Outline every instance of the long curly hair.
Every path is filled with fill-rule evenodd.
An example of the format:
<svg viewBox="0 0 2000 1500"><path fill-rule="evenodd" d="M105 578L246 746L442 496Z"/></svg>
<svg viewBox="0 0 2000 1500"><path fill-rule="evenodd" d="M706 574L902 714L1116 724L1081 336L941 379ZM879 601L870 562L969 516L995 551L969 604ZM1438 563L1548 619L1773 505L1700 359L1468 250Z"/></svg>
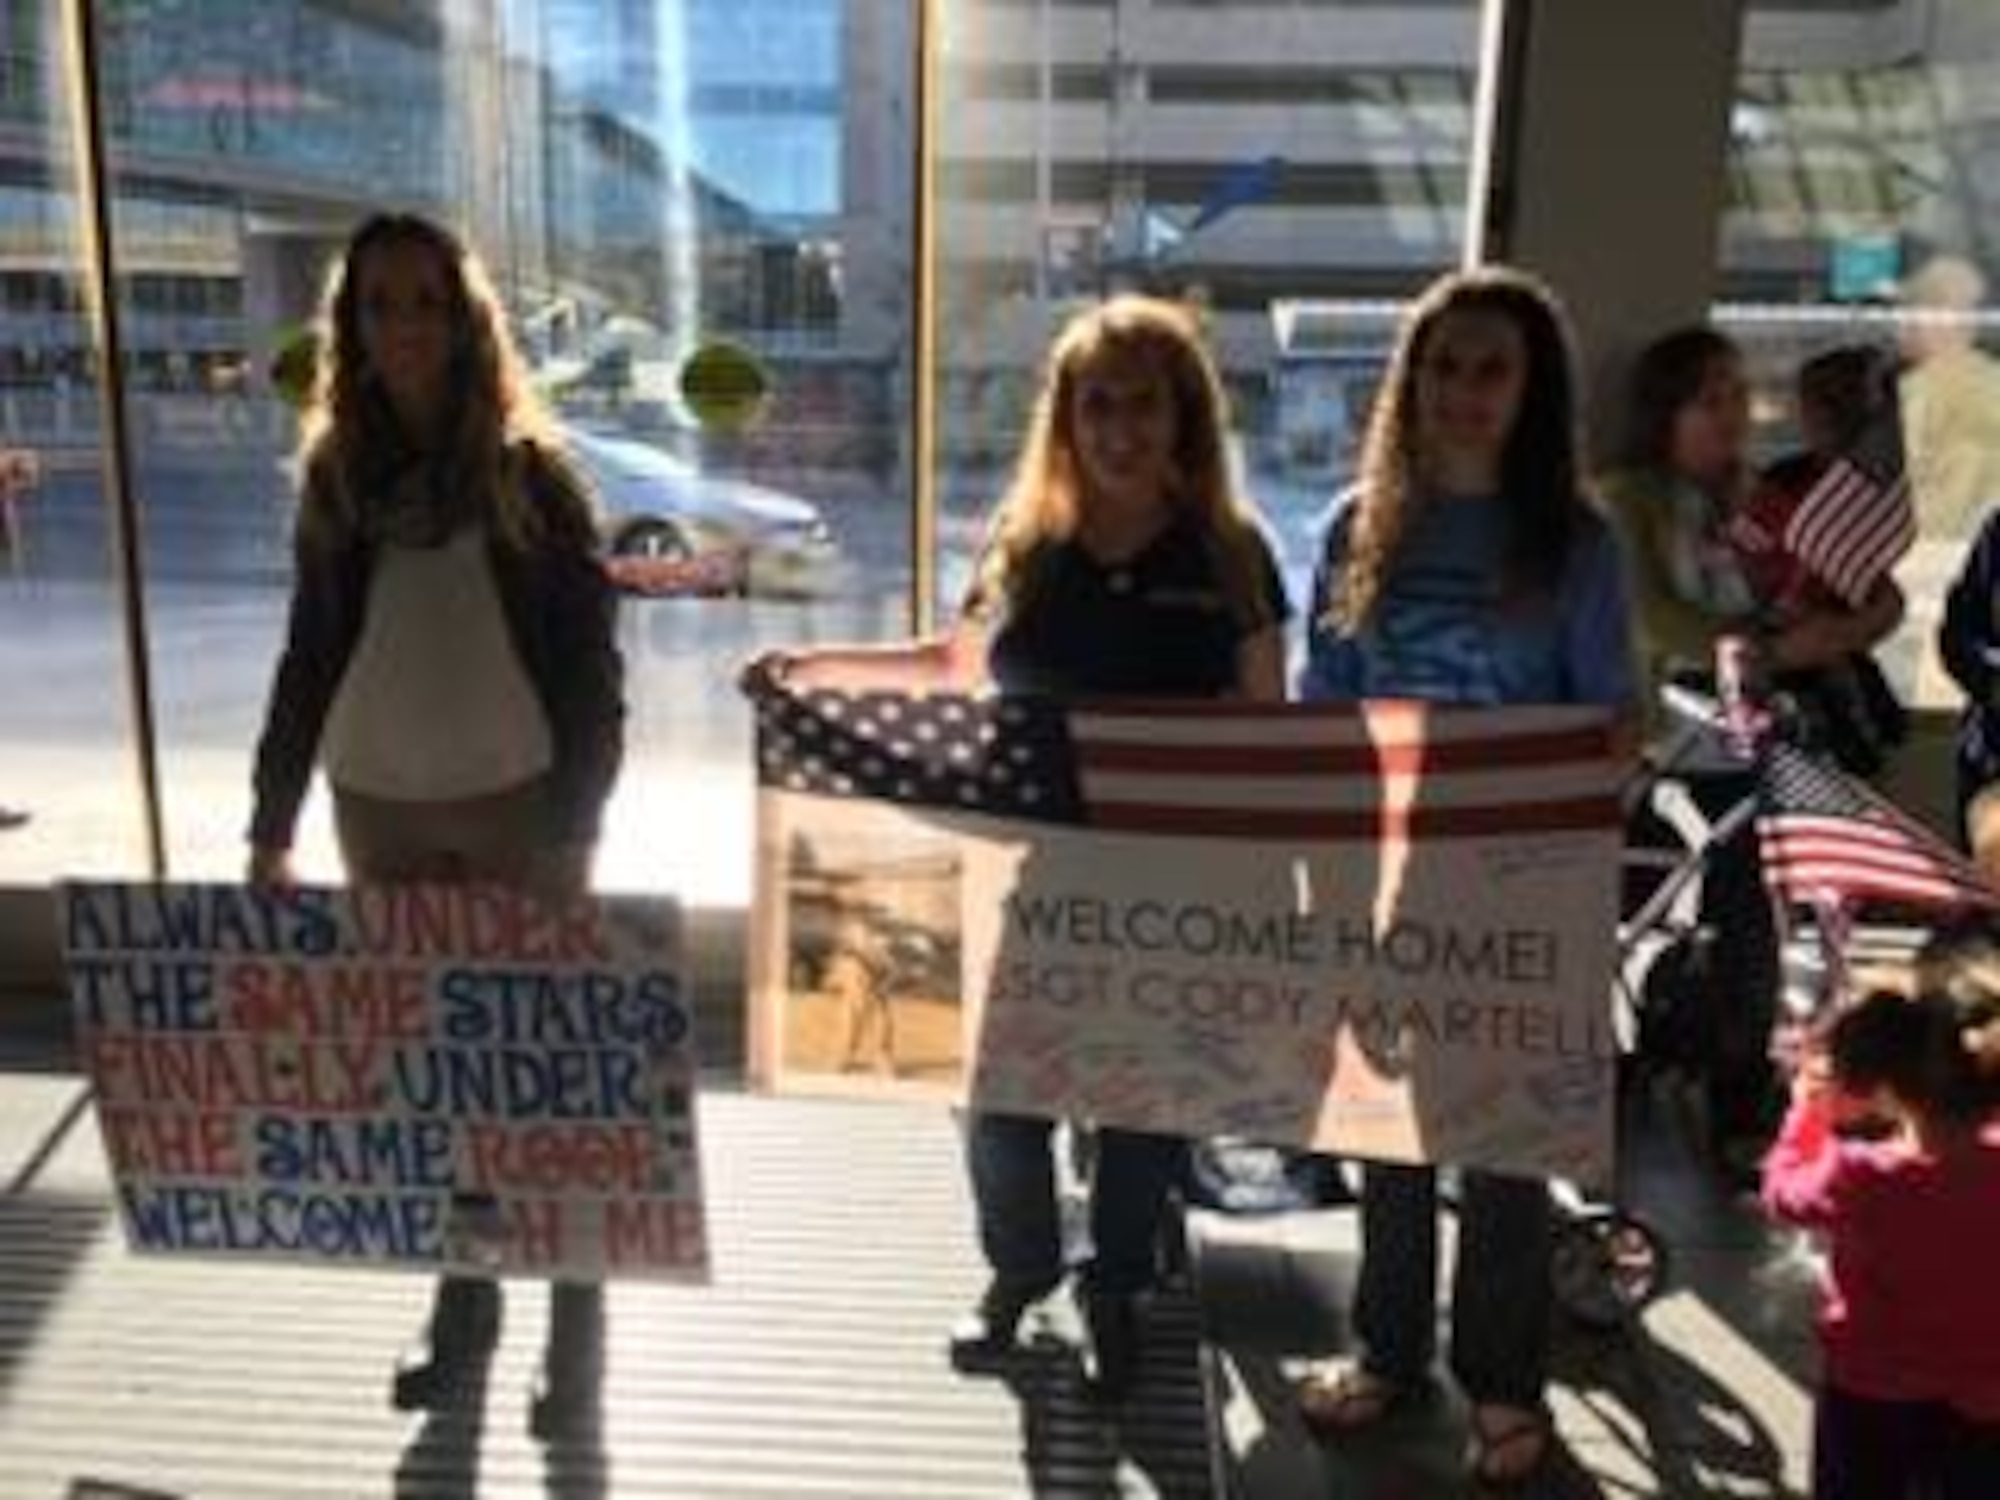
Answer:
<svg viewBox="0 0 2000 1500"><path fill-rule="evenodd" d="M371 216L354 231L324 288L315 330L318 357L301 415L299 463L307 479L301 527L365 528L384 473L411 455L378 374L369 364L361 332L360 271L368 256L412 246L432 255L442 273L450 304L451 342L437 470L466 493L509 545L524 549L541 538L551 524L573 524L574 517L550 515L551 494L589 513L588 487L564 455L558 428L536 393L514 344L497 292L477 255L449 229L418 215L396 213ZM533 482L551 474L559 484Z"/></svg>
<svg viewBox="0 0 2000 1500"><path fill-rule="evenodd" d="M1554 593L1569 555L1578 515L1589 507L1580 482L1574 366L1567 326L1554 294L1539 280L1517 269L1494 266L1449 273L1428 287L1407 316L1364 436L1353 517L1341 573L1331 594L1330 623L1346 632L1360 628L1380 600L1415 509L1424 500L1416 478L1420 464L1416 384L1438 326L1448 313L1498 313L1519 331L1527 357L1522 401L1502 454L1500 486L1510 521L1502 565L1506 589L1513 598Z"/></svg>
<svg viewBox="0 0 2000 1500"><path fill-rule="evenodd" d="M1232 610L1248 628L1271 623L1257 563L1262 554L1260 525L1233 478L1226 437L1227 399L1196 317L1176 303L1140 295L1121 295L1074 316L1059 333L1048 354L1030 423L1008 488L997 512L974 590L982 607L1017 602L1033 584L1036 560L1052 545L1075 536L1087 498L1076 438L1076 393L1083 374L1101 361L1132 358L1159 372L1173 401L1175 444L1167 500L1177 515L1194 520L1211 547Z"/></svg>
<svg viewBox="0 0 2000 1500"><path fill-rule="evenodd" d="M1619 462L1629 468L1667 473L1674 472L1674 436L1679 414L1696 399L1711 371L1720 365L1741 364L1741 348L1723 332L1704 324L1694 324L1672 330L1646 345L1635 358L1627 380L1624 426L1617 451Z"/></svg>

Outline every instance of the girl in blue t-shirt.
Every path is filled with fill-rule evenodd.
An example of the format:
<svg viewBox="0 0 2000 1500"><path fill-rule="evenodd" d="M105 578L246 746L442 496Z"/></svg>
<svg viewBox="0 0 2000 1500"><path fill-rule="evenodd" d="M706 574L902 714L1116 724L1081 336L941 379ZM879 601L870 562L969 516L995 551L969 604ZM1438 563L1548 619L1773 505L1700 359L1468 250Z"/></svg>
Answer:
<svg viewBox="0 0 2000 1500"><path fill-rule="evenodd" d="M1301 697L1321 701L1398 697L1450 704L1633 703L1631 644L1620 560L1611 534L1580 489L1571 357L1563 319L1549 290L1517 271L1492 268L1448 275L1429 289L1408 318L1365 439L1358 484L1333 507L1315 587ZM1543 1469L1553 1438L1544 1398L1547 1354L1549 1201L1545 1182L1468 1169L1463 1175L1452 1325L1451 1369L1471 1402L1471 1470L1481 1484L1514 1485ZM1428 1166L1368 1163L1363 1178L1363 1253L1352 1318L1363 1348L1358 1364L1309 1377L1298 1392L1303 1419L1324 1435L1361 1430L1431 1389L1437 1239L1435 1170Z"/></svg>

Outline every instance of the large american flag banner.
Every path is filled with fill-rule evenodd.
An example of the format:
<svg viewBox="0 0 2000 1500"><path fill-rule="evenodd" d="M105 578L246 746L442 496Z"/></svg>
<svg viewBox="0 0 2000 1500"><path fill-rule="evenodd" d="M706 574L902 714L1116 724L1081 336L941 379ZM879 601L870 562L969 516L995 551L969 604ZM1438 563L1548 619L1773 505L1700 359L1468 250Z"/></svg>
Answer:
<svg viewBox="0 0 2000 1500"><path fill-rule="evenodd" d="M767 685L758 693L760 778L765 786L825 796L874 798L916 807L1137 834L1300 843L1470 837L1614 828L1621 822L1606 718L1600 709L1552 707L1489 711L1387 701L1357 707L1110 700L1066 704L1053 699L823 690L796 693Z"/></svg>
<svg viewBox="0 0 2000 1500"><path fill-rule="evenodd" d="M1917 525L1907 476L1898 406L1893 398L1885 402L1851 450L1832 459L1783 524L1783 549L1850 604L1859 607L1882 577L1898 563L1916 541Z"/></svg>
<svg viewBox="0 0 2000 1500"><path fill-rule="evenodd" d="M1191 1136L1231 1135L1384 1159L1465 1162L1507 1170L1598 1179L1608 1170L1615 1042L1610 1007L1622 825L1609 713L1589 708L1448 709L1397 701L1345 706L1045 699L791 688L756 683L760 838L751 952L753 1077L768 1086L825 1093L916 1097ZM886 956L872 984L848 954L871 945Z"/></svg>
<svg viewBox="0 0 2000 1500"><path fill-rule="evenodd" d="M1997 906L2000 897L1963 855L1865 783L1789 745L1772 746L1762 770L1758 827L1765 880L1778 899L1790 906L1856 908L1873 904L1934 910Z"/></svg>

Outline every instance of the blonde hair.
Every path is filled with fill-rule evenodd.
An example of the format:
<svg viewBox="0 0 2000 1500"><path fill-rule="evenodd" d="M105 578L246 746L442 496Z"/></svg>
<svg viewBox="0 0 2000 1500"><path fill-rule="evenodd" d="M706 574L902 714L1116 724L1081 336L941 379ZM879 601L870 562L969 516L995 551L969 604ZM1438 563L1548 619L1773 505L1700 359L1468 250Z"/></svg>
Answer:
<svg viewBox="0 0 2000 1500"><path fill-rule="evenodd" d="M974 588L973 606L982 611L1018 602L1033 586L1035 564L1047 547L1075 537L1085 502L1075 429L1075 396L1083 374L1106 360L1127 358L1143 363L1162 377L1174 406L1174 453L1167 500L1177 516L1193 520L1211 546L1231 609L1247 629L1273 620L1257 560L1264 555L1259 524L1232 479L1226 436L1227 399L1195 315L1177 304L1141 295L1122 295L1078 314L1067 323L1050 348L1028 429L1008 488L998 508Z"/></svg>
<svg viewBox="0 0 2000 1500"><path fill-rule="evenodd" d="M500 538L519 550L533 545L553 526L572 528L591 514L588 487L564 454L558 427L537 395L511 337L498 294L477 255L447 228L414 214L373 215L354 232L324 289L314 335L319 354L301 416L299 467L307 479L300 525L310 531L352 531L364 525L371 492L369 472L405 444L386 394L367 359L360 329L360 270L369 255L412 246L431 254L443 273L450 307L452 355L444 383L445 428L439 466L488 508Z"/></svg>

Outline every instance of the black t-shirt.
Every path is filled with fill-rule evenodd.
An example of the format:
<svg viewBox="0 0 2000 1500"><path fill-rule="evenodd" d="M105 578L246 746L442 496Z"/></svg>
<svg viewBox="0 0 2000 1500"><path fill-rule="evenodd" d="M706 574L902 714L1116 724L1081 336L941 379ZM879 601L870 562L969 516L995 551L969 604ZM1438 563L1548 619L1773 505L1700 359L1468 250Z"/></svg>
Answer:
<svg viewBox="0 0 2000 1500"><path fill-rule="evenodd" d="M1262 597L1251 602L1234 600L1218 566L1217 551L1194 525L1177 522L1133 557L1114 566L1097 562L1075 541L1052 542L1030 557L1015 598L995 625L989 649L989 672L1002 691L1063 696L1215 697L1231 692L1238 682L1238 647L1246 637L1288 618L1289 609L1279 573L1262 536L1255 537L1254 579Z"/></svg>

